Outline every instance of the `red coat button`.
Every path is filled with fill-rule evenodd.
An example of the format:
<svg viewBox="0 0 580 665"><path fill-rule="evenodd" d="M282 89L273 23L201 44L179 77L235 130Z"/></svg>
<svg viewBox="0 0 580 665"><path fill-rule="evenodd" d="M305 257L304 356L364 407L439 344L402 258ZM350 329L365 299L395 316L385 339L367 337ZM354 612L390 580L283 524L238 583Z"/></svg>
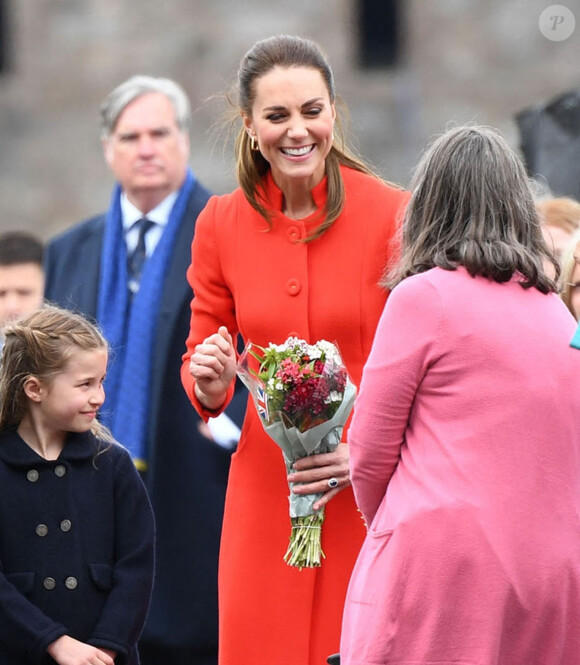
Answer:
<svg viewBox="0 0 580 665"><path fill-rule="evenodd" d="M287 230L287 237L290 242L295 242L301 239L301 232L299 227L295 226L290 226Z"/></svg>
<svg viewBox="0 0 580 665"><path fill-rule="evenodd" d="M295 296L299 294L301 290L301 285L298 279L293 278L293 279L288 280L287 285L287 291L290 295Z"/></svg>

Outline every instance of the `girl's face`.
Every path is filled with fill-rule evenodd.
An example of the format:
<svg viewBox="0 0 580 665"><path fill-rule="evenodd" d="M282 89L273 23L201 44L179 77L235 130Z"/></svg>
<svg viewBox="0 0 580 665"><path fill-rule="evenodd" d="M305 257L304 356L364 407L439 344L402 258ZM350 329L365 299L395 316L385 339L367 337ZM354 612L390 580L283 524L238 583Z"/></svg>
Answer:
<svg viewBox="0 0 580 665"><path fill-rule="evenodd" d="M244 125L250 136L255 135L261 153L270 165L275 182L283 190L297 179L303 180L309 189L317 185L325 176L325 160L332 146L336 111L321 73L316 69L305 67L282 68L276 67L255 82L255 97L251 117L243 116Z"/></svg>
<svg viewBox="0 0 580 665"><path fill-rule="evenodd" d="M87 350L75 349L71 354L64 370L48 380L40 381L36 400L39 406L40 423L46 433L87 432L104 401L105 396L103 384L106 373L108 355L106 349Z"/></svg>
<svg viewBox="0 0 580 665"><path fill-rule="evenodd" d="M571 275L570 284L571 282L570 291L570 302L571 308L576 320L580 321L580 264L576 261Z"/></svg>

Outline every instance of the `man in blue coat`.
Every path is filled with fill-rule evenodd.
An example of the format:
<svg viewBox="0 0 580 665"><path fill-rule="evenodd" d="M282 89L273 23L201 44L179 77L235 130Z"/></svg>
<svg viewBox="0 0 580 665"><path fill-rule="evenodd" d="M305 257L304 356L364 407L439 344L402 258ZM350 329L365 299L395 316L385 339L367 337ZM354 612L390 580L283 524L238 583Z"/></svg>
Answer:
<svg viewBox="0 0 580 665"><path fill-rule="evenodd" d="M191 293L185 277L196 218L210 196L188 167L190 104L182 88L170 80L136 75L115 89L101 107L102 137L105 159L117 181L107 213L84 221L50 241L45 251L46 299L94 317L110 342L111 356L105 388L107 395L103 419L129 451L149 490L157 525L156 574L151 607L139 648L143 665L215 665L217 658L217 564L222 515L230 451L203 435L199 419L180 385L181 357L189 328Z"/></svg>

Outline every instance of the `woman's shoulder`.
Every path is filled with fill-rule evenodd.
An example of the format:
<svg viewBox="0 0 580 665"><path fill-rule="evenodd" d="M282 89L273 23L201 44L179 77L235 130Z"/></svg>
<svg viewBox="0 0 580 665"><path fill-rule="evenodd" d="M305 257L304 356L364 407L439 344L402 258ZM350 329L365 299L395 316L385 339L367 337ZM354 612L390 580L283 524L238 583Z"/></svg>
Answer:
<svg viewBox="0 0 580 665"><path fill-rule="evenodd" d="M402 219L405 208L410 196L410 192L392 183L387 182L379 177L345 166L341 166L341 173L344 184L346 199L351 205L357 209L362 206L369 214L377 214L390 216L398 220Z"/></svg>
<svg viewBox="0 0 580 665"><path fill-rule="evenodd" d="M222 235L227 228L227 225L236 225L240 216L245 216L252 213L253 210L247 201L242 191L239 187L231 192L210 197L205 207L198 217L196 224L196 232L200 229L206 232L215 232L219 231Z"/></svg>
<svg viewBox="0 0 580 665"><path fill-rule="evenodd" d="M424 294L428 296L436 293L442 289L445 279L441 280L442 275L439 274L445 272L438 268L432 268L423 272L416 273L401 280L392 290L390 295L390 299L397 299L415 298Z"/></svg>
<svg viewBox="0 0 580 665"><path fill-rule="evenodd" d="M477 284L464 267L460 266L454 269L446 269L436 266L424 271L416 273L406 278L399 283L396 288L415 289L424 289L447 290L455 285L459 286L462 285L472 286Z"/></svg>
<svg viewBox="0 0 580 665"><path fill-rule="evenodd" d="M454 270L447 270L436 266L422 272L416 273L405 278L394 287L390 295L389 300L400 302L412 301L416 304L421 302L421 307L426 307L438 309L450 305L454 306L463 297L470 299L478 296L472 291L479 287L464 269L460 267Z"/></svg>
<svg viewBox="0 0 580 665"><path fill-rule="evenodd" d="M346 186L353 185L363 189L367 189L374 192L399 198L408 198L411 194L402 187L395 183L389 182L376 175L368 174L345 165L341 165L341 174Z"/></svg>
<svg viewBox="0 0 580 665"><path fill-rule="evenodd" d="M404 279L393 289L393 293L398 292L407 296L425 293L437 294L440 302L457 308L459 302L470 302L474 300L483 300L487 298L497 298L499 294L522 293L529 291L542 295L539 291L532 289L526 290L521 288L519 281L516 277L504 283L499 283L480 275L472 276L464 266L459 266L454 269L444 269L440 267L433 267L423 272L414 274Z"/></svg>
<svg viewBox="0 0 580 665"><path fill-rule="evenodd" d="M239 201L246 200L240 187L238 187L230 192L222 194L215 194L210 197L205 207L205 211L211 210L215 212L217 210L221 211L230 207L239 205Z"/></svg>

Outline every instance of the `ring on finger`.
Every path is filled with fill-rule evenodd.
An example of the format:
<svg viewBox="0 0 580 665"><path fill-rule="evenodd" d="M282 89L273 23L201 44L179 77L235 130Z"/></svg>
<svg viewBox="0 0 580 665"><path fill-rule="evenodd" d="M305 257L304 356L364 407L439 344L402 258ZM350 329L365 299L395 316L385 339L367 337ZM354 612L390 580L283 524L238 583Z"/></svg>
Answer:
<svg viewBox="0 0 580 665"><path fill-rule="evenodd" d="M338 479L334 477L333 477L329 479L328 479L327 483L329 488L332 489L337 487L339 483Z"/></svg>

